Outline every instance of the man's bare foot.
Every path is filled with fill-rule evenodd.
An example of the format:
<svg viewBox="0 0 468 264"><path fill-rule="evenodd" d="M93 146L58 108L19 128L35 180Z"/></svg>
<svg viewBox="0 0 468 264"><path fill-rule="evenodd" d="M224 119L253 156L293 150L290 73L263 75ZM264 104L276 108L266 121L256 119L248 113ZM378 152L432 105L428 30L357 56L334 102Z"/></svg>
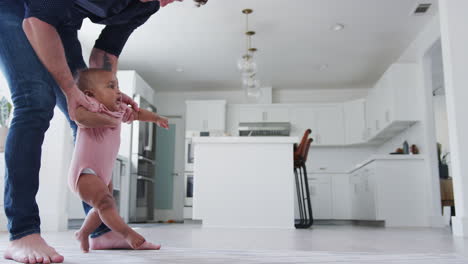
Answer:
<svg viewBox="0 0 468 264"><path fill-rule="evenodd" d="M4 254L4 258L16 261L22 263L42 263L46 264L53 263L61 263L64 261L64 257L57 253L54 248L50 247L45 241L39 234L31 234L20 239L12 241L10 243Z"/></svg>
<svg viewBox="0 0 468 264"><path fill-rule="evenodd" d="M85 253L88 253L89 251L89 242L88 238L89 234L86 234L80 230L76 232L75 233L75 238L79 241L81 250Z"/></svg>
<svg viewBox="0 0 468 264"><path fill-rule="evenodd" d="M129 243L120 235L112 231L110 231L98 237L90 239L90 248L93 250L97 250L118 249L132 249ZM158 250L162 247L160 245L156 245L148 242L145 242L139 247L135 249L140 250Z"/></svg>

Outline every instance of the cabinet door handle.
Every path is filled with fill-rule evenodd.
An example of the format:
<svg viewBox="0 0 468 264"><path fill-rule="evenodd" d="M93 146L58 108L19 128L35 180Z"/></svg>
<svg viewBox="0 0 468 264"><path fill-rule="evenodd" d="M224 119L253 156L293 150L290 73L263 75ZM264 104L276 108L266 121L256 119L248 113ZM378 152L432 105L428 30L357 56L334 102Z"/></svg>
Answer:
<svg viewBox="0 0 468 264"><path fill-rule="evenodd" d="M385 113L385 119L387 123L390 122L390 113L388 109Z"/></svg>
<svg viewBox="0 0 468 264"><path fill-rule="evenodd" d="M375 123L376 129L377 131L381 129L380 128L379 120L376 120Z"/></svg>

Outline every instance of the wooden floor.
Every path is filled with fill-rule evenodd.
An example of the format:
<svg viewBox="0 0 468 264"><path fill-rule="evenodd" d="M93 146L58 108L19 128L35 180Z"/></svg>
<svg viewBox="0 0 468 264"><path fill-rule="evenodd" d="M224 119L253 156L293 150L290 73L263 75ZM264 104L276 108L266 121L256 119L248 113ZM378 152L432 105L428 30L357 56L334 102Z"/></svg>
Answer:
<svg viewBox="0 0 468 264"><path fill-rule="evenodd" d="M48 242L67 258L65 263L78 263L82 264L93 263L137 263L141 264L152 263L221 263L225 264L236 263L371 263L393 264L398 263L413 264L432 263L463 264L468 263L468 239L452 237L449 229L424 229L410 228L392 229L369 227L335 226L315 226L308 230L230 229L205 229L196 224L174 224L170 225L135 225L134 227L150 241L163 244L163 248L159 251L130 251L126 250L94 251L88 254L84 254L79 251L77 243L73 239L73 231L44 234ZM0 248L4 248L7 244L7 233L0 233Z"/></svg>

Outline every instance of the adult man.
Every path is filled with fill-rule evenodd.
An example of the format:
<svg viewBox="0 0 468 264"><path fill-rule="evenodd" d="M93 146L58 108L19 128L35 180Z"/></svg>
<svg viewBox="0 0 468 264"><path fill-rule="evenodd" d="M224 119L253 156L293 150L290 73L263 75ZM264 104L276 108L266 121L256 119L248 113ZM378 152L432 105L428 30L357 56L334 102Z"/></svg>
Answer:
<svg viewBox="0 0 468 264"><path fill-rule="evenodd" d="M95 44L89 62L90 67L98 67L113 71L117 70L118 58L130 34L160 8L176 0L14 0L0 0L0 66L9 84L15 110L6 145L5 157L7 169L5 179L5 211L7 216L11 243L5 253L5 258L25 263L40 263L63 262L63 258L40 237L40 219L35 198L39 185L38 179L41 156L41 146L56 103L67 117L73 130L77 130L73 121L75 109L81 105L92 111L97 107L88 101L76 86L73 75L80 69L86 68L77 36L77 32L84 18L88 18L95 23L106 25ZM109 242L116 239L106 226L101 226L93 235L91 247L98 250L118 246ZM124 102L137 106L128 96L124 96ZM89 206L84 207L89 210Z"/></svg>

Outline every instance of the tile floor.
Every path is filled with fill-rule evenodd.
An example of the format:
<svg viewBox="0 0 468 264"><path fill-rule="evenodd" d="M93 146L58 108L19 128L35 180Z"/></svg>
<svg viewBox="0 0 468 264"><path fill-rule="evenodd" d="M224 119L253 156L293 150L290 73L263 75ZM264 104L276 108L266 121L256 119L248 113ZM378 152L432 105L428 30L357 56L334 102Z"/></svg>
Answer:
<svg viewBox="0 0 468 264"><path fill-rule="evenodd" d="M104 251L81 254L73 238L73 230L55 233L44 233L47 241L65 255L67 263L222 263L374 263L458 263L468 263L468 238L456 238L452 236L449 229L361 227L351 226L318 225L308 230L233 229L232 229L206 229L195 223L187 224L168 224L132 225L150 241L163 244L163 249L159 252ZM7 244L7 233L0 233L0 248L4 248Z"/></svg>

